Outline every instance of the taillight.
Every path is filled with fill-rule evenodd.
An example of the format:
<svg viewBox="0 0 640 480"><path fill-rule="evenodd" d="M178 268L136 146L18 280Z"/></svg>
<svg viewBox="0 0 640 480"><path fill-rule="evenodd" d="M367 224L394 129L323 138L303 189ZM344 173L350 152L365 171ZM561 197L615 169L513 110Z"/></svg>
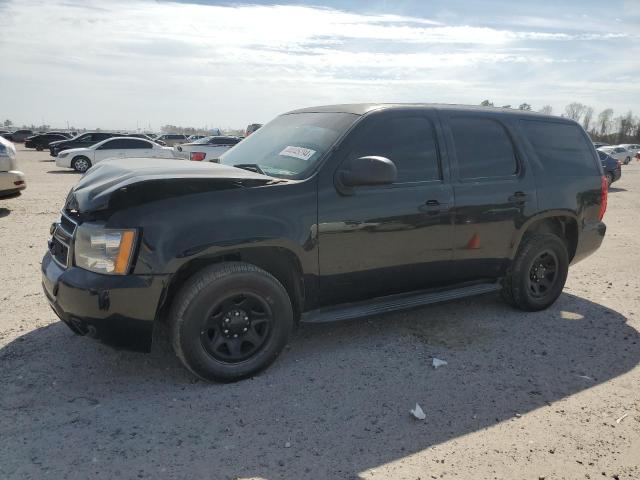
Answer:
<svg viewBox="0 0 640 480"><path fill-rule="evenodd" d="M599 220L602 220L606 211L607 206L608 194L608 186L606 178L604 175L601 179L601 199L599 215Z"/></svg>
<svg viewBox="0 0 640 480"><path fill-rule="evenodd" d="M205 159L206 153L204 152L190 152L190 160L195 161L201 161Z"/></svg>

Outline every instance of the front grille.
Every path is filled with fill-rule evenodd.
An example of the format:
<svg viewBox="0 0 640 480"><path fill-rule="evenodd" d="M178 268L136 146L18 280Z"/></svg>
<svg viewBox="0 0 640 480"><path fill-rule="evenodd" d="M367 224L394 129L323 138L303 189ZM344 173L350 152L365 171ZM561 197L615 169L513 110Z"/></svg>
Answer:
<svg viewBox="0 0 640 480"><path fill-rule="evenodd" d="M78 223L69 215L63 211L61 214L60 222L56 224L53 233L52 238L49 243L49 249L55 261L65 269L69 266L70 255L69 255L74 234Z"/></svg>
<svg viewBox="0 0 640 480"><path fill-rule="evenodd" d="M69 246L62 243L59 239L54 236L50 242L50 246L49 248L52 255L56 262L61 266L65 268L67 267Z"/></svg>

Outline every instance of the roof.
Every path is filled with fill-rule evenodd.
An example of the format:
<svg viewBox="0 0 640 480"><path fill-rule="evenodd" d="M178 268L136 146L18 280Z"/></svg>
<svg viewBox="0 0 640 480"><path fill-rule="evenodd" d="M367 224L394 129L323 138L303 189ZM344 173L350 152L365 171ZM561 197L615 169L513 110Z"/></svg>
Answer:
<svg viewBox="0 0 640 480"><path fill-rule="evenodd" d="M364 115L372 111L378 110L409 109L413 108L420 109L478 112L497 113L515 115L524 115L536 117L552 118L559 121L562 117L547 115L536 112L526 111L508 108L492 107L486 107L473 105L440 104L426 103L364 103L360 104L341 104L311 107L294 110L286 113L288 114L303 113L346 113L358 115Z"/></svg>

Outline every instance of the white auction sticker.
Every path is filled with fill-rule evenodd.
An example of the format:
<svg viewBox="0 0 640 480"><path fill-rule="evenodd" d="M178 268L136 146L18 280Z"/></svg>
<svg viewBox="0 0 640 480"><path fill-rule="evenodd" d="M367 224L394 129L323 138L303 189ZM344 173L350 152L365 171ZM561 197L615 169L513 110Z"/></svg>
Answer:
<svg viewBox="0 0 640 480"><path fill-rule="evenodd" d="M279 155L292 157L307 161L317 152L315 150L309 149L302 147L292 146L288 146L280 152Z"/></svg>

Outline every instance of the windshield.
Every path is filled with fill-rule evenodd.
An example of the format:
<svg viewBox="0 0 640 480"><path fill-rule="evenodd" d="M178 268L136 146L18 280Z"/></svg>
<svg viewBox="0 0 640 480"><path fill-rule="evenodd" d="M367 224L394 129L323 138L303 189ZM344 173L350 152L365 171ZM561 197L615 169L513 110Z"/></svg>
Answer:
<svg viewBox="0 0 640 480"><path fill-rule="evenodd" d="M345 113L299 113L280 116L255 132L220 157L220 164L233 166L244 164L255 164L267 175L286 178L303 178L338 139L357 119L357 115Z"/></svg>

